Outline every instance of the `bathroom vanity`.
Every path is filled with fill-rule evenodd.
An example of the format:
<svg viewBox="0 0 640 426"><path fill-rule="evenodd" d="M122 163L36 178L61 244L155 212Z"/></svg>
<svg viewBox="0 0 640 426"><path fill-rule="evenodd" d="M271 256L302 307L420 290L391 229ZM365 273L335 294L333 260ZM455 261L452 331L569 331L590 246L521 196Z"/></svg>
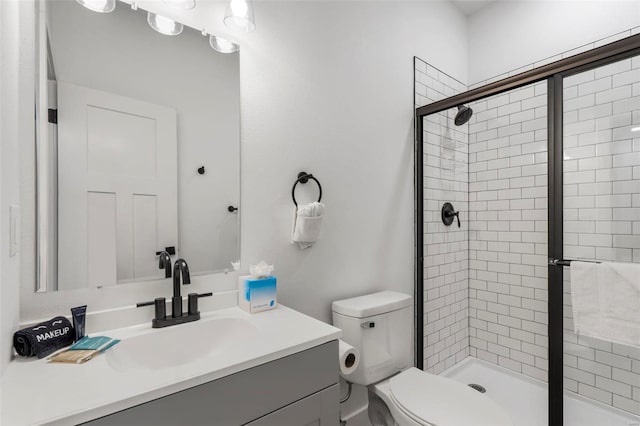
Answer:
<svg viewBox="0 0 640 426"><path fill-rule="evenodd" d="M92 426L123 425L237 425L248 424L253 426L280 425L304 425L309 424L334 425L338 422L337 404L339 389L336 366L337 340L201 385L85 423Z"/></svg>
<svg viewBox="0 0 640 426"><path fill-rule="evenodd" d="M276 310L253 315L234 307L204 314L200 321L162 329L154 329L148 324L101 333L123 340L105 353L83 365L51 364L45 360L15 361L9 366L3 386L12 391L3 393L3 421L13 426L46 424L57 425L87 424L92 425L279 425L337 425L339 420L338 342L341 330L280 305Z"/></svg>

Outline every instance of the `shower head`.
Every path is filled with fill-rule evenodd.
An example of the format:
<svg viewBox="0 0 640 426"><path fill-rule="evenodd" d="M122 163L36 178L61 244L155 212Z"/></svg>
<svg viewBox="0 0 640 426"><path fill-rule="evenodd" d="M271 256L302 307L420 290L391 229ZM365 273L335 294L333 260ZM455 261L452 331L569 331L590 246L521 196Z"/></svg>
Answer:
<svg viewBox="0 0 640 426"><path fill-rule="evenodd" d="M454 121L456 126L459 126L465 124L471 117L473 113L472 109L468 107L463 105L459 105L458 107L458 111L457 113Z"/></svg>

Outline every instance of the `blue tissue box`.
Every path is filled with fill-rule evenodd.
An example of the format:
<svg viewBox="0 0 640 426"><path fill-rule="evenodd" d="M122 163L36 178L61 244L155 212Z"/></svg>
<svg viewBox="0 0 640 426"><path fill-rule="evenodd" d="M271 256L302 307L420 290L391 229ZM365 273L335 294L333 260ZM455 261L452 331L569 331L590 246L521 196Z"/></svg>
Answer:
<svg viewBox="0 0 640 426"><path fill-rule="evenodd" d="M254 313L273 309L277 307L277 281L276 277L272 276L261 278L255 278L251 276L239 276L238 306L249 313Z"/></svg>

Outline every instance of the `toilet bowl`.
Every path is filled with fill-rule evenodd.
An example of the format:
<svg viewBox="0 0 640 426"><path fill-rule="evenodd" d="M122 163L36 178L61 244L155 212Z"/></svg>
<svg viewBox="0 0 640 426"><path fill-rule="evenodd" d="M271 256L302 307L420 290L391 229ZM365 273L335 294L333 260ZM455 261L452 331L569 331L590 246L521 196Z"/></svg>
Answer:
<svg viewBox="0 0 640 426"><path fill-rule="evenodd" d="M412 367L390 378L369 386L369 389L385 403L397 425L402 426L514 426L507 412L488 397L465 385L453 380L425 372Z"/></svg>
<svg viewBox="0 0 640 426"><path fill-rule="evenodd" d="M471 388L451 379L428 373L412 367L413 354L411 348L411 340L413 321L412 296L397 292L385 291L334 302L332 306L333 324L343 330L343 339L360 351L360 362L354 372L344 378L350 382L368 387L370 398L370 418L374 426L506 426L514 426L505 410L486 396Z"/></svg>

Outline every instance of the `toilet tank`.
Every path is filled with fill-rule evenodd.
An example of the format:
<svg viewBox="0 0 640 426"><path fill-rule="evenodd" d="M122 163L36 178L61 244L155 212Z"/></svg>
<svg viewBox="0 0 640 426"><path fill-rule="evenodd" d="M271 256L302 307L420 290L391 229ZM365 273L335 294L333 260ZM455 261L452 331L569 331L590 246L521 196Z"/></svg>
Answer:
<svg viewBox="0 0 640 426"><path fill-rule="evenodd" d="M383 291L353 298L333 302L332 307L333 325L343 330L343 340L358 349L360 353L360 363L356 370L346 378L351 382L365 386L382 380L404 369L413 365L412 337L413 333L413 310L412 297L402 293L390 291Z"/></svg>

